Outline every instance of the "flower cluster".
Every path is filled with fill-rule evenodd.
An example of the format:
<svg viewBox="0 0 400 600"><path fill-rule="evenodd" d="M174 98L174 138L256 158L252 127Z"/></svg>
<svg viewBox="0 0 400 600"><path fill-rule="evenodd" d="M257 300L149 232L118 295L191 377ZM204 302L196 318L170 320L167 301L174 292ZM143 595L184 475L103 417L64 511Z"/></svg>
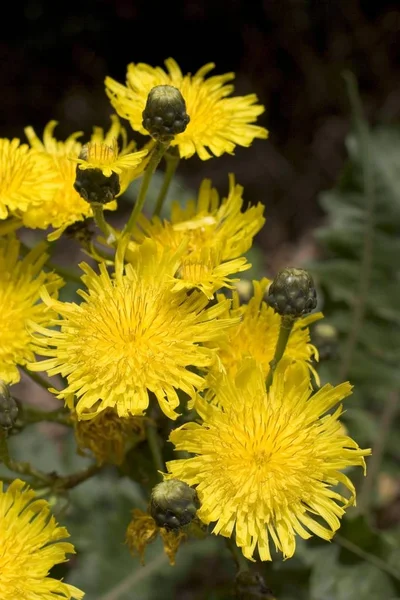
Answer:
<svg viewBox="0 0 400 600"><path fill-rule="evenodd" d="M264 110L254 94L233 97L233 74L207 76L215 65L207 64L193 75L183 75L173 58L166 60L166 71L140 63L128 65L126 86L106 77L106 92L115 110L108 133L97 126L84 144L79 131L61 142L54 137L55 120L46 126L41 140L31 126L25 129L27 141L0 139L0 305L1 311L0 380L11 385L19 381L21 367L33 375L43 372L58 379L51 390L66 406L79 451L91 450L100 466L106 463L122 464L129 449L145 441L159 459L153 437L166 430L180 457L168 462L164 480L178 480L171 497L158 488L156 518L135 509L127 535L128 545L142 556L146 544L155 538L162 505L161 535L172 562L184 532L169 533L168 524L177 523L177 528L196 518L200 528L212 524L212 533L232 538L247 559L271 560L270 541L287 558L294 554L297 535L305 539L314 534L328 540L333 536L347 507L355 503L355 489L345 470L356 465L363 467L368 450L361 450L341 427L342 400L351 393L351 384L319 386L317 349L311 344L309 327L323 315L311 312L317 304L311 277L301 269L284 270L273 280L253 280L248 300L240 300L238 275L251 267L247 254L265 222L262 202L250 204L242 187L231 173L226 194L220 194L207 178L189 202L164 204L168 186L179 159L195 155L203 161L267 137L267 130L254 123ZM0 497L0 524L3 544L0 559L0 597L6 599L44 593L48 597L82 598L78 589L48 577L48 570L74 548L58 541L67 534L48 515L48 506L16 479ZM92 262L81 262L76 300L59 299L58 291L68 280L68 272L48 262L48 248L67 232L75 236ZM131 214L124 226L111 226L106 217L132 181L140 176L142 182ZM162 159L166 163L165 180L155 208L144 201L153 174ZM47 239L27 249L18 233L23 228L46 230ZM140 150L130 140L118 117L128 119L132 130L151 137ZM87 220L93 218L101 232L83 233ZM185 490L191 509L183 511L180 490ZM17 579L18 569L30 574L22 582ZM184 424L176 428L174 421L183 414Z"/></svg>

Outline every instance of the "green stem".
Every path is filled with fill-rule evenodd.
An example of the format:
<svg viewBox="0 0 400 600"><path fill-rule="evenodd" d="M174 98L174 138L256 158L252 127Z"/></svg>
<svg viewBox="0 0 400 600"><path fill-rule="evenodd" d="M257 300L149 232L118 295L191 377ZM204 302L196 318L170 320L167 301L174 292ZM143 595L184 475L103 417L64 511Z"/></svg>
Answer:
<svg viewBox="0 0 400 600"><path fill-rule="evenodd" d="M363 116L363 110L354 74L346 71L343 75L345 79L352 108L358 140L358 145L362 163L363 182L366 200L365 205L366 216L363 248L359 276L357 296L353 308L352 323L343 352L338 374L339 381L346 380L357 344L365 313L366 301L370 284L372 267L373 251L374 218L375 198L375 189L370 157L371 145L368 126Z"/></svg>
<svg viewBox="0 0 400 600"><path fill-rule="evenodd" d="M25 374L41 387L44 389L48 391L50 388L54 388L54 383L48 381L44 378L38 373L33 371L28 370L25 366L21 366L21 368Z"/></svg>
<svg viewBox="0 0 400 600"><path fill-rule="evenodd" d="M66 412L64 408L57 409L52 411L46 411L38 410L32 407L25 404L19 402L20 417L25 424L30 424L40 422L53 422L69 426L73 424L72 423L70 415Z"/></svg>
<svg viewBox="0 0 400 600"><path fill-rule="evenodd" d="M9 456L8 446L7 439L7 432L3 430L0 430L0 463L3 463L7 465L10 459Z"/></svg>
<svg viewBox="0 0 400 600"><path fill-rule="evenodd" d="M154 423L148 418L145 425L147 439L156 469L163 472L166 470L164 461L161 450L157 429Z"/></svg>
<svg viewBox="0 0 400 600"><path fill-rule="evenodd" d="M276 347L273 359L270 362L270 369L267 376L266 381L266 389L268 390L272 384L273 376L278 364L282 357L285 351L288 340L294 324L296 320L291 316L282 316L281 319L280 329Z"/></svg>
<svg viewBox="0 0 400 600"><path fill-rule="evenodd" d="M137 199L129 219L124 229L124 234L130 234L135 226L137 219L143 208L151 179L161 159L168 148L169 144L157 141L148 164L145 170Z"/></svg>
<svg viewBox="0 0 400 600"><path fill-rule="evenodd" d="M33 478L32 487L46 486L55 492L62 492L73 488L87 480L99 472L103 468L96 464L91 465L87 468L79 472L64 476L61 476L54 472L48 473L43 472L37 469L27 462L16 461L8 457L8 460L3 460L8 469L16 473Z"/></svg>
<svg viewBox="0 0 400 600"><path fill-rule="evenodd" d="M392 576L392 577L398 581L400 581L400 575L398 569L391 566L385 561L374 555L364 550L349 540L345 538L339 534L335 534L333 540L341 546L366 561Z"/></svg>
<svg viewBox="0 0 400 600"><path fill-rule="evenodd" d="M248 571L250 570L250 566L249 562L244 556L240 549L235 542L234 538L225 538L225 541L229 550L231 553L237 567L238 572Z"/></svg>
<svg viewBox="0 0 400 600"><path fill-rule="evenodd" d="M166 168L164 176L163 183L158 196L153 216L160 216L164 201L167 195L169 188L171 182L178 166L180 159L179 154L168 152L165 155L166 164Z"/></svg>
<svg viewBox="0 0 400 600"><path fill-rule="evenodd" d="M97 225L104 235L107 243L113 244L115 241L115 236L111 228L104 218L104 210L103 205L99 204L93 203L92 208L94 219Z"/></svg>

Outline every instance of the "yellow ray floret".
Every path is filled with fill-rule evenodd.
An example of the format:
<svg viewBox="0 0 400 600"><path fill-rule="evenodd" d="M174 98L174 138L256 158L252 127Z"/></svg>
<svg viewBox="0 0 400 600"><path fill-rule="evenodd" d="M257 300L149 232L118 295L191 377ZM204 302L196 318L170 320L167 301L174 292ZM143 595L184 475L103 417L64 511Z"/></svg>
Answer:
<svg viewBox="0 0 400 600"><path fill-rule="evenodd" d="M27 254L24 259L19 260L20 242L13 237L0 239L0 379L11 385L20 380L18 365L24 365L34 360L33 341L27 329L27 324L31 319L44 326L48 325L55 314L44 304L40 300L40 290L44 285L50 297L55 297L63 282L60 277L52 273L45 273L42 269L48 256L45 252L46 244L41 244Z"/></svg>
<svg viewBox="0 0 400 600"><path fill-rule="evenodd" d="M68 530L59 526L50 511L50 505L46 500L36 498L35 492L22 481L17 479L11 483L5 492L0 480L0 537L1 541L0 560L0 599L5 600L39 599L48 600L80 600L85 596L82 591L71 585L50 577L49 572L53 566L68 561L67 554L75 554L73 544L61 540L69 537Z"/></svg>
<svg viewBox="0 0 400 600"><path fill-rule="evenodd" d="M18 139L9 140L2 138L0 142L0 219L5 219L10 215L15 215L19 217L26 211L40 202L39 197L46 201L52 198L56 189L56 183L54 175L51 170L51 162L47 157L39 156L25 144L21 145Z"/></svg>
<svg viewBox="0 0 400 600"><path fill-rule="evenodd" d="M185 101L190 121L185 131L177 135L172 142L172 146L177 146L181 157L188 158L196 153L203 160L226 153L233 153L236 145L249 147L255 138L267 139L268 131L262 127L253 124L259 115L264 112L264 107L258 104L257 96L253 93L246 96L229 97L235 89L231 82L234 78L234 74L230 73L205 78L216 66L212 63L208 63L196 72L193 76L189 74L184 76L175 60L170 58L165 61L167 72L159 67L155 68L143 63L128 65L126 83L125 87L108 76L105 81L106 91L116 112L122 117L128 119L133 129L143 134L149 133L142 127L142 113L145 107L148 94L153 87L160 85L170 85L179 89Z"/></svg>
<svg viewBox="0 0 400 600"><path fill-rule="evenodd" d="M55 302L46 293L43 300L61 315L61 319L54 322L60 330L36 328L43 336L39 341L37 352L49 358L31 367L35 370L45 370L51 375L60 373L67 378L68 384L58 397L66 399L73 393L78 400L76 410L78 418L89 418L108 407L115 408L121 417L143 414L148 405L150 391L154 394L166 415L173 419L177 417L175 410L179 404L178 389L192 396L203 384L203 378L189 367L206 368L214 358L214 351L201 345L219 335L221 330L235 322L230 319L217 319L226 309L226 304L207 308L208 301L204 294L197 292L188 295L184 291L174 292L174 275L179 265L180 255L161 248L149 239L138 247L132 263L123 268L122 257L125 249L120 247L117 254L114 278L110 277L104 264L100 265L100 274L96 274L87 264L81 265L85 275L81 278L88 291L79 292L83 299L82 304Z"/></svg>
<svg viewBox="0 0 400 600"><path fill-rule="evenodd" d="M279 334L281 318L264 300L264 295L269 283L268 279L264 278L260 281L253 281L254 292L248 303L241 305L238 292L234 290L232 306L224 317L236 317L240 319L237 325L224 332L219 339L212 343L218 354L219 360L219 371L223 365L223 370L232 377L236 376L238 370L244 359L253 358L260 364L266 377L270 368L270 362L273 358ZM322 318L322 313L315 313L295 322L286 347L284 356L290 360L299 361L308 366L314 373L318 377L312 366L312 360L318 360L318 351L310 341L309 325L313 322ZM225 298L222 294L217 297L219 301L225 302Z"/></svg>
<svg viewBox="0 0 400 600"><path fill-rule="evenodd" d="M193 458L172 461L166 464L171 477L179 479L196 488L201 505L196 515L206 524L214 523L213 533L229 537L234 533L237 544L248 559L252 559L257 548L261 560L271 560L270 539L285 558L291 557L295 552L296 534L305 539L315 534L329 541L338 528L345 509L355 501L355 489L349 477L342 472L345 468L358 465L365 468L364 458L370 451L360 449L354 440L342 434L339 419L342 409L340 403L333 413L328 414L340 401L351 393L351 387L347 382L335 387L327 384L311 397L310 383L303 365L295 364L286 368L280 363L275 373L271 389L266 393L263 370L253 361L246 361L236 380L224 375L217 390L218 405L198 404L197 408L204 424L189 423L171 433L170 438L177 450L196 454ZM348 499L333 488L339 483L349 490Z"/></svg>
<svg viewBox="0 0 400 600"><path fill-rule="evenodd" d="M93 215L91 205L83 199L74 188L77 163L83 168L100 168L110 174L114 171L120 174L121 193L125 190L131 181L137 176L141 174L140 164L147 151L132 153L133 143L128 144L125 130L121 126L118 118L114 114L109 132L105 133L101 128L95 127L89 143L91 150L90 155L92 163L78 158L83 147L78 138L82 136L82 132L77 132L71 135L64 141L58 140L53 136L57 121L50 121L44 130L42 142L38 137L32 127L26 127L25 132L38 160L46 157L50 159L49 168L56 181L56 188L51 198L45 197L38 191L35 197L35 205L22 216L26 227L46 229L50 226L58 230L50 235L48 239L56 239L70 225ZM116 202L105 205L105 209L116 209ZM122 138L122 146L119 151L117 139ZM107 153L104 148L110 149ZM108 161L106 165L105 156Z"/></svg>
<svg viewBox="0 0 400 600"><path fill-rule="evenodd" d="M263 216L264 206L260 203L255 206L247 207L243 212L243 187L234 183L236 182L232 174L229 178L229 194L221 200L216 189L212 188L211 180L204 180L201 185L197 199L188 201L183 208L176 201L172 206L170 221L161 221L158 217L148 220L144 215L140 215L134 237L139 244L148 237L156 241L164 247L178 249L184 241L187 249L183 256L179 274L180 282L176 287L189 289L195 287L202 290L208 297L212 297L214 292L224 286L231 287L234 281L228 277L251 267L242 255L248 251L252 244L254 236L259 232L265 221ZM126 256L129 260L129 251Z"/></svg>

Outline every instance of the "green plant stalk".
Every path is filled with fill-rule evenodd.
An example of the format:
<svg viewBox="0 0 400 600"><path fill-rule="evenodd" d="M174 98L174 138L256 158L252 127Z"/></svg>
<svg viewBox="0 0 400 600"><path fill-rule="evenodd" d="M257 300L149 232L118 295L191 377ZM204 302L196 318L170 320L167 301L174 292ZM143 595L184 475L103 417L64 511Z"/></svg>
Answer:
<svg viewBox="0 0 400 600"><path fill-rule="evenodd" d="M179 164L180 160L179 155L170 153L166 153L165 156L166 164L166 168L165 172L162 186L159 193L154 211L153 216L160 216L163 205L166 197L168 193L169 187Z"/></svg>
<svg viewBox="0 0 400 600"><path fill-rule="evenodd" d="M273 380L273 376L279 362L283 356L288 342L291 331L295 322L295 318L291 316L282 316L281 321L278 339L273 359L270 362L270 369L267 376L266 381L266 389L269 390Z"/></svg>
<svg viewBox="0 0 400 600"><path fill-rule="evenodd" d="M250 565L248 560L244 556L240 549L235 542L234 538L225 538L226 545L231 553L237 567L237 572L241 572L250 570Z"/></svg>
<svg viewBox="0 0 400 600"><path fill-rule="evenodd" d="M353 309L352 324L344 348L338 372L339 381L346 380L352 363L354 352L356 348L365 313L366 300L370 284L373 258L373 243L375 196L374 181L370 158L370 152L371 146L368 126L363 115L363 110L354 74L346 71L343 75L347 85L349 98L355 122L362 163L363 182L366 200L366 218L364 234L364 239L360 269L357 295Z"/></svg>
<svg viewBox="0 0 400 600"><path fill-rule="evenodd" d="M7 439L7 432L4 430L0 430L0 463L3 463L7 465L10 459L9 456L8 446Z"/></svg>
<svg viewBox="0 0 400 600"><path fill-rule="evenodd" d="M25 366L21 366L21 368L25 374L41 387L47 391L51 388L54 388L54 384L51 382L46 381L39 373L32 371L28 370Z"/></svg>
<svg viewBox="0 0 400 600"><path fill-rule="evenodd" d="M392 577L398 581L400 581L400 575L398 569L390 565L385 561L378 557L364 550L354 543L337 533L333 538L333 541L354 554L392 576Z"/></svg>
<svg viewBox="0 0 400 600"><path fill-rule="evenodd" d="M115 241L115 236L111 229L109 225L106 221L104 217L104 209L103 205L94 203L91 205L95 222L104 235L107 243L113 244Z"/></svg>
<svg viewBox="0 0 400 600"><path fill-rule="evenodd" d="M146 435L148 443L152 456L155 467L159 471L165 472L166 469L164 461L159 442L159 439L157 429L155 425L151 420L147 419L145 425Z"/></svg>
<svg viewBox="0 0 400 600"><path fill-rule="evenodd" d="M169 147L169 143L165 143L157 141L152 152L149 162L145 170L137 199L129 219L124 229L123 234L130 234L133 230L139 215L142 211L151 179L163 156Z"/></svg>
<svg viewBox="0 0 400 600"><path fill-rule="evenodd" d="M38 410L34 408L23 403L19 402L20 417L24 424L30 424L40 422L53 422L61 424L68 426L72 426L72 421L70 415L66 412L64 408L57 409L52 411L46 411Z"/></svg>

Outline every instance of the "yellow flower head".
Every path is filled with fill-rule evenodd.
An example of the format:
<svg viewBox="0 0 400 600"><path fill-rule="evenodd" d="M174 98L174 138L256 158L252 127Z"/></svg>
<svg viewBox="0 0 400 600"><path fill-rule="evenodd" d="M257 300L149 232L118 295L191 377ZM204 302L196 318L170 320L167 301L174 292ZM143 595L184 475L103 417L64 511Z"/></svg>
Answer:
<svg viewBox="0 0 400 600"><path fill-rule="evenodd" d="M196 153L203 160L226 153L233 153L236 145L249 147L255 138L267 139L267 130L253 124L259 115L264 112L264 107L258 104L257 95L251 94L246 96L228 97L234 90L234 86L229 82L235 78L233 73L204 78L216 66L210 62L193 75L183 75L176 61L170 58L165 61L167 72L159 67L155 68L143 63L128 64L126 86L122 85L108 76L105 81L107 93L115 110L120 116L129 120L133 129L143 134L148 134L142 124L143 114L148 95L152 88L159 85L169 85L179 89L186 103L186 108L190 121L185 131L175 136L172 142L172 146L178 146L181 158L189 158Z"/></svg>
<svg viewBox="0 0 400 600"><path fill-rule="evenodd" d="M0 219L6 219L10 213L19 216L32 206L38 203L39 195L44 201L52 199L56 189L56 183L48 158L39 156L35 153L25 144L20 145L20 141L16 139L10 140L2 138L0 142Z"/></svg>
<svg viewBox="0 0 400 600"><path fill-rule="evenodd" d="M120 175L134 169L141 163L143 158L147 155L148 151L144 150L137 152L126 154L119 153L117 141L114 137L110 144L103 142L98 142L92 141L85 145L82 150L78 159L76 159L80 170L95 169L100 169L107 178L114 172ZM125 183L122 187L124 192L129 182L125 178Z"/></svg>
<svg viewBox="0 0 400 600"><path fill-rule="evenodd" d="M143 417L136 417L120 418L114 409L106 409L90 420L78 420L74 414L74 426L77 445L80 450L89 449L94 455L99 465L107 463L120 465L123 461L130 442L137 441L145 438Z"/></svg>
<svg viewBox="0 0 400 600"><path fill-rule="evenodd" d="M238 324L225 332L212 345L217 351L220 362L224 369L231 377L235 377L244 359L252 358L261 364L265 378L270 368L270 362L273 358L279 334L281 318L263 299L269 283L269 279L262 279L262 281L253 281L254 293L247 304L240 305L239 293L234 290L232 307L225 316L226 318L230 316L240 318ZM295 322L286 347L284 356L289 359L302 362L307 365L314 373L318 377L311 365L312 358L318 359L318 351L310 342L310 335L308 327L314 321L322 318L322 313L316 313ZM217 297L219 301L225 302L225 298L222 294Z"/></svg>
<svg viewBox="0 0 400 600"><path fill-rule="evenodd" d="M35 493L22 481L17 479L11 483L7 490L3 492L3 483L0 481L0 537L1 541L0 558L0 599L5 600L17 600L38 598L49 600L81 600L85 594L75 587L50 577L49 572L54 565L68 561L66 555L75 552L72 543L60 541L69 537L67 530L59 526L50 512L50 507L47 501L35 498Z"/></svg>
<svg viewBox="0 0 400 600"><path fill-rule="evenodd" d="M60 326L60 330L37 328L43 335L37 352L51 358L31 367L36 370L47 370L49 374L61 373L68 381L68 386L57 397L67 398L74 393L78 399L76 410L79 418L90 418L108 407L115 408L121 417L144 414L149 402L149 391L155 395L162 409L169 418L176 419L179 400L176 390L180 389L191 396L203 385L204 379L188 367L206 368L214 358L213 351L198 344L210 341L233 321L217 318L227 307L223 304L206 309L208 302L204 294L197 292L188 295L184 292L174 292L174 276L179 264L180 256L158 247L155 242L148 240L138 247L134 261L123 269L122 255L126 249L121 245L117 254L114 277L110 278L104 264L100 265L100 274L96 274L87 264L80 265L85 274L82 279L88 290L79 292L83 298L82 304L56 302L45 293L43 300L63 317L53 323Z"/></svg>
<svg viewBox="0 0 400 600"><path fill-rule="evenodd" d="M44 286L51 297L56 296L59 288L63 285L62 279L53 273L45 273L42 269L48 256L45 252L46 244L41 244L28 253L23 260L18 260L20 249L20 243L14 237L0 238L0 329L1 333L0 350L0 378L9 384L18 383L20 376L17 365L24 365L34 360L33 341L27 329L27 323L32 320L41 325L48 325L55 314L46 307L40 300L40 289Z"/></svg>
<svg viewBox="0 0 400 600"><path fill-rule="evenodd" d="M204 180L200 188L197 200L191 200L182 207L176 202L172 205L170 221L161 221L158 216L149 221L144 215L140 215L137 228L134 233L135 239L140 243L148 237L153 239L166 248L178 249L184 241L188 247L183 256L179 272L179 282L176 289L198 287L210 298L217 289L223 286L231 287L234 282L229 276L242 271L250 267L245 258L241 257L251 247L254 236L259 232L265 221L263 214L264 207L260 203L243 211L243 187L235 184L233 174L229 178L229 192L227 197L220 200L217 190L211 187L211 180Z"/></svg>
<svg viewBox="0 0 400 600"><path fill-rule="evenodd" d="M25 132L38 160L44 157L50 157L49 167L56 180L56 188L50 200L43 197L39 191L36 196L36 205L23 214L24 223L27 227L44 229L50 226L58 230L50 235L48 239L57 239L67 226L93 215L91 205L84 200L74 188L77 163L83 168L100 168L108 173L114 171L120 174L121 194L129 184L141 171L136 168L147 151L130 154L133 145L127 143L125 130L121 126L117 116L113 115L110 131L105 134L102 128L95 127L89 143L92 163L78 158L82 151L82 144L77 140L83 132L77 132L68 137L65 141L58 141L53 134L57 121L50 121L44 130L43 141L38 138L32 127L26 127ZM116 204L114 200L105 206L106 209L116 209ZM122 140L122 149L118 151L117 141L120 136Z"/></svg>
<svg viewBox="0 0 400 600"><path fill-rule="evenodd" d="M346 382L334 388L328 384L311 397L310 383L305 366L297 363L287 368L279 362L270 390L266 393L263 369L251 361L247 361L236 380L225 376L218 387L218 404L199 403L197 407L204 424L189 423L171 433L170 438L176 449L196 454L193 458L171 461L167 465L171 477L179 479L196 488L201 505L197 515L205 524L216 523L212 532L229 538L235 530L236 543L248 559L252 559L257 547L261 560L270 560L269 539L286 558L294 554L296 533L306 540L313 533L329 541L340 525L340 519L348 506L354 503L355 490L351 481L342 471L348 467L359 465L365 468L364 456L371 451L359 449L355 441L341 433L339 418L342 411L340 404L332 414L330 410L351 393L351 386ZM339 483L349 490L350 498L346 499L341 492L331 488Z"/></svg>

